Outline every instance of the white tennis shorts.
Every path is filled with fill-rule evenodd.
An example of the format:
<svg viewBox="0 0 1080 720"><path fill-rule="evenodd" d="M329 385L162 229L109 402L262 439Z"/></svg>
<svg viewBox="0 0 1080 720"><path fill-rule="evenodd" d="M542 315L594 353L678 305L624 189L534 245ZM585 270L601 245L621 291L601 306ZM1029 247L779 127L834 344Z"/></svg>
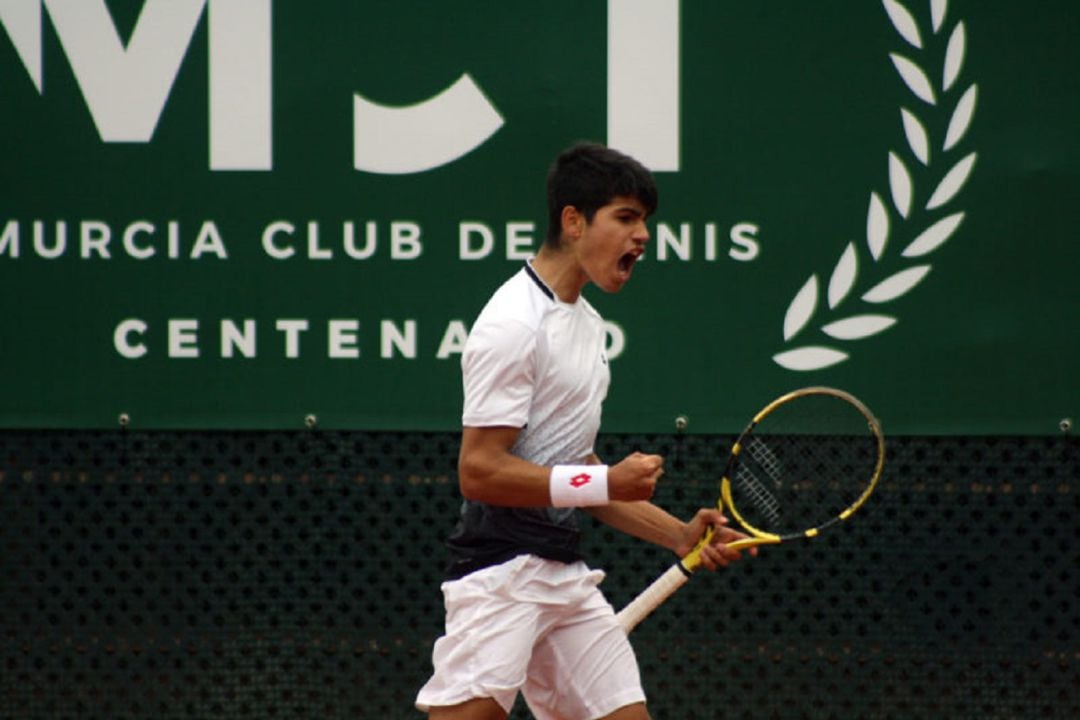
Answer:
<svg viewBox="0 0 1080 720"><path fill-rule="evenodd" d="M617 623L611 606L597 588L605 573L588 569L584 563L566 564L525 555L442 584L447 614L446 634L435 642L433 653L434 673L415 699L417 708L426 712L433 706L452 706L474 698L491 697L509 714L520 690L537 720L600 718L626 705L645 701L636 658L624 631Z"/></svg>

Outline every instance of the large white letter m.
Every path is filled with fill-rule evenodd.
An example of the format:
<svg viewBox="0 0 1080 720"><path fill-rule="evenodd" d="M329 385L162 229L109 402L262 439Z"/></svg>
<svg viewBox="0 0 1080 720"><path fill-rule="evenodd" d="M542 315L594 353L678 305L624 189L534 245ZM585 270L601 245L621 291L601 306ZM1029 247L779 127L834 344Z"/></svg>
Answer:
<svg viewBox="0 0 1080 720"><path fill-rule="evenodd" d="M102 141L148 143L152 137L204 9L208 5L209 57L210 168L214 170L268 170L272 168L271 110L271 0L146 0L126 48L103 0L0 0L0 20L39 93L43 92L42 24L43 8L48 13Z"/></svg>

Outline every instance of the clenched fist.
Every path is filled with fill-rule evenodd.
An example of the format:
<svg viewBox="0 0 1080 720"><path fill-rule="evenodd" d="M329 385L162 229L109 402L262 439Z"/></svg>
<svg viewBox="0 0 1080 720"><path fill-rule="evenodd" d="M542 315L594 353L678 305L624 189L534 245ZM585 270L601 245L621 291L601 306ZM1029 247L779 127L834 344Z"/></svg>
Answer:
<svg viewBox="0 0 1080 720"><path fill-rule="evenodd" d="M649 455L638 452L634 452L615 465L608 467L608 492L610 500L634 501L651 499L658 481L663 472L663 458L658 455Z"/></svg>

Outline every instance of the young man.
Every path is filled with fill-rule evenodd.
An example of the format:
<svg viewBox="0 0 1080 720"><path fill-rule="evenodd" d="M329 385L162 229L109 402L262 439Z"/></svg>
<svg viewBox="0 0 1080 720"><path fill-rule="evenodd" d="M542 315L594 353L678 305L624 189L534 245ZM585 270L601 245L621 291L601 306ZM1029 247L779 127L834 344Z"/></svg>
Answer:
<svg viewBox="0 0 1080 720"><path fill-rule="evenodd" d="M450 539L451 561L444 589L447 633L434 644L434 674L418 695L417 706L433 719L501 720L507 717L520 690L537 720L648 719L635 654L598 587L604 573L588 569L578 553L577 508L622 531L685 555L710 524L720 528L702 558L712 570L740 557L723 544L743 536L722 526L726 521L716 510L703 510L685 524L649 501L662 472L663 458L636 452L609 467L593 451L609 377L602 319L580 293L590 281L606 292L617 292L628 282L649 238L645 219L656 209L657 193L651 174L635 160L603 146L584 143L559 155L548 176L548 229L546 242L535 258L498 289L481 312L470 333L462 359L465 398L459 476L463 502L461 519Z"/></svg>

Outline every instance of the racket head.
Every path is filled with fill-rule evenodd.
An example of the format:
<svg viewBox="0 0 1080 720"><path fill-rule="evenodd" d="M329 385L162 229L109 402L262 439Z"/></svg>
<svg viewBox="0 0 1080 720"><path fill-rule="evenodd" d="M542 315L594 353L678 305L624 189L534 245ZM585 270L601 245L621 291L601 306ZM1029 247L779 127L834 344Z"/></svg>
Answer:
<svg viewBox="0 0 1080 720"><path fill-rule="evenodd" d="M885 444L881 425L864 403L843 390L817 385L792 391L774 400L758 412L736 440L722 478L720 506L752 537L742 545L773 543L814 536L830 526L844 520L861 507L876 487L884 466Z"/></svg>

